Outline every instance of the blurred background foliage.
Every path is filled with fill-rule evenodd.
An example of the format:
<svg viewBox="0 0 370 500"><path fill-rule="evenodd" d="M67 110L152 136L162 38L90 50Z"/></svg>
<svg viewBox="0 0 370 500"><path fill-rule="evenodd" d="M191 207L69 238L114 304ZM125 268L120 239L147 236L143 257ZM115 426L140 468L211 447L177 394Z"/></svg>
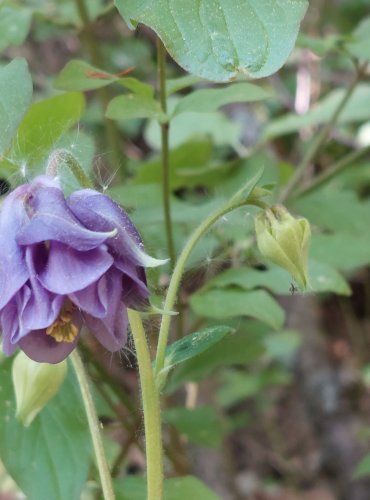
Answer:
<svg viewBox="0 0 370 500"><path fill-rule="evenodd" d="M223 218L196 248L183 281L180 300L181 315L172 338L222 323L235 329L207 351L175 368L165 389L167 401L164 413L168 480L165 499L328 499L369 500L370 362L370 89L368 64L370 60L370 0L311 0L296 46L284 68L271 77L245 83L245 77L232 84L215 84L187 73L169 57L167 61L167 89L170 124L170 173L171 211L176 255L193 228L263 166L265 171L259 185L272 185L272 201L283 198L290 210L309 219L314 229L309 268L312 288L309 293L295 292L288 274L263 260L256 247L253 231L253 209L240 210ZM131 32L110 1L30 0L26 2L6 1L0 2L0 188L3 193L44 170L49 154L58 147L70 150L100 188L127 209L142 233L148 253L164 259L168 254L161 190L161 121L164 115L158 99L155 33L143 25ZM67 384L27 431L12 420L9 363L1 362L0 454L5 467L28 498L77 498L84 483L83 498L92 498L96 493L94 466L87 467L88 444L83 428L83 413ZM142 421L132 346L113 358L105 356L90 339L84 347L88 367L95 384L96 399L117 488L118 499L144 499ZM150 272L149 279L154 302L159 306L171 272L169 266ZM4 471L0 473L2 496L16 499L17 490ZM147 317L150 344L155 345L158 318ZM78 187L66 170L61 177L66 193ZM69 399L77 417L61 410L61 402ZM64 440L49 437L59 428L70 442L69 451ZM20 444L15 458L15 448L1 436L13 435ZM61 458L38 463L45 450ZM303 172L292 190L288 186L301 165ZM35 469L42 478L42 486L35 483ZM318 148L317 138L324 129L326 134ZM55 474L71 481L54 481Z"/></svg>

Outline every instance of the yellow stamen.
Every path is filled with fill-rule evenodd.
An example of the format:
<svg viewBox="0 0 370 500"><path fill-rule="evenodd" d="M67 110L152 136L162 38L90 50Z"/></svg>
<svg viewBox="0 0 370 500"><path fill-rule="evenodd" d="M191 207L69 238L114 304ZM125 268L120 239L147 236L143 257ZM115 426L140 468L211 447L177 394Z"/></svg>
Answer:
<svg viewBox="0 0 370 500"><path fill-rule="evenodd" d="M46 334L51 336L58 342L63 342L72 343L75 339L78 334L79 329L72 321L72 316L71 312L68 307L63 308L55 322L46 329Z"/></svg>

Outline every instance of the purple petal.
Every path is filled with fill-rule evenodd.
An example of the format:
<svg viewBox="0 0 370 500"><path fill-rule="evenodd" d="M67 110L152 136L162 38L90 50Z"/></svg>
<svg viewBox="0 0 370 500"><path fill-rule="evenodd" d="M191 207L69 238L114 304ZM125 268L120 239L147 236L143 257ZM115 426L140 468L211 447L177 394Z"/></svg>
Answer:
<svg viewBox="0 0 370 500"><path fill-rule="evenodd" d="M5 198L1 208L0 219L0 232L1 236L0 253L0 310L24 284L28 278L28 273L24 257L24 249L17 244L16 240L16 236L23 227L28 221L28 216L24 204L24 199L27 194L27 186L20 186Z"/></svg>
<svg viewBox="0 0 370 500"><path fill-rule="evenodd" d="M111 266L113 262L113 258L108 252L105 245L88 251L82 252L58 242L50 241L48 264L39 273L39 278L44 287L50 291L60 294L69 294L85 288L98 280Z"/></svg>
<svg viewBox="0 0 370 500"><path fill-rule="evenodd" d="M109 248L113 250L115 254L128 260L133 264L145 266L154 266L162 264L165 261L160 261L152 258L144 252L143 244L140 236L134 225L126 213L110 198L91 189L84 189L72 193L67 200L67 204L76 217L88 228L100 231L111 231L117 228L118 234L114 237L106 242Z"/></svg>
<svg viewBox="0 0 370 500"><path fill-rule="evenodd" d="M24 351L27 356L37 362L44 362L54 364L63 361L74 349L78 340L78 335L74 341L69 343L65 342L58 342L51 336L46 334L45 330L37 330L31 332L19 341L18 346Z"/></svg>
<svg viewBox="0 0 370 500"><path fill-rule="evenodd" d="M105 275L103 275L98 282L92 284L82 290L69 294L70 300L79 308L85 312L96 318L101 318L107 316L109 298L108 296L107 279Z"/></svg>
<svg viewBox="0 0 370 500"><path fill-rule="evenodd" d="M136 267L127 263L122 259L116 259L113 265L123 273L122 278L123 291L122 298L127 307L136 308L145 307L148 303L149 291L146 285L146 279L144 269L141 267Z"/></svg>
<svg viewBox="0 0 370 500"><path fill-rule="evenodd" d="M6 305L3 309L1 313L1 324L3 335L3 350L6 355L11 355L14 351L16 347L16 343L13 342L13 338L18 337L20 332L21 326L19 320L18 305L19 301L20 301L18 297L13 297ZM28 287L24 287L24 289L16 295L18 295L27 293L29 298L30 294L30 291Z"/></svg>
<svg viewBox="0 0 370 500"><path fill-rule="evenodd" d="M107 275L107 285L109 292L109 299L106 317L102 319L98 319L88 314L84 314L84 317L86 325L104 347L112 352L119 350L124 346L127 338L127 329L128 323L126 306L122 303L121 298L122 291L121 274L111 271Z"/></svg>
<svg viewBox="0 0 370 500"><path fill-rule="evenodd" d="M68 207L61 190L54 187L46 187L41 184L37 184L29 194L27 201L27 210L30 216L30 222L18 232L17 242L21 245L28 245L51 240L58 241L78 250L89 250L95 248L104 242L107 238L111 238L115 233L111 231L105 232L100 232L93 230L86 229L76 218Z"/></svg>
<svg viewBox="0 0 370 500"><path fill-rule="evenodd" d="M44 245L33 245L26 248L26 261L30 276L29 285L31 289L31 295L20 316L20 320L23 324L26 330L38 330L50 326L57 318L65 298L61 295L56 295L50 292L43 287L39 280L37 270L45 266L47 255L47 251Z"/></svg>

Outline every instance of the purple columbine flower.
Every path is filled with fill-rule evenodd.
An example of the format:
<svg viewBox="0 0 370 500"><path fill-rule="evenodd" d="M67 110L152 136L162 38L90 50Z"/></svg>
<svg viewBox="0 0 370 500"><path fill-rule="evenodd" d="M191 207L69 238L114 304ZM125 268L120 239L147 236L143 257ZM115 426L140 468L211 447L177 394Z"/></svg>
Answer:
<svg viewBox="0 0 370 500"><path fill-rule="evenodd" d="M113 352L123 347L127 337L127 307L138 308L148 305L148 295L144 267L157 265L161 263L145 254L140 236L126 213L108 197L92 189L80 190L65 198L57 180L47 176L39 176L30 183L19 186L3 202L0 215L0 319L3 335L3 350L6 355L11 355L18 346L32 359L39 362L57 363L67 357L76 345L83 325L87 326L105 348Z"/></svg>

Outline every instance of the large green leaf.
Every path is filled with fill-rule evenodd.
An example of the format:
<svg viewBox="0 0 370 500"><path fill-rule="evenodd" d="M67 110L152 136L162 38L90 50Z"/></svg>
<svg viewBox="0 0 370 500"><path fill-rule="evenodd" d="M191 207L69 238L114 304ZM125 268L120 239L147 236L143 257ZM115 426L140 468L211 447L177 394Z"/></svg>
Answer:
<svg viewBox="0 0 370 500"><path fill-rule="evenodd" d="M277 329L282 326L284 319L284 312L275 300L264 290L250 291L240 289L229 288L225 289L214 289L198 292L191 297L191 305L194 311L200 316L218 319L231 318L237 316L246 316L254 318L266 323L270 326Z"/></svg>
<svg viewBox="0 0 370 500"><path fill-rule="evenodd" d="M0 153L3 153L9 144L31 102L32 96L32 82L25 59L15 59L6 66L0 69L0 128L1 132L0 137Z"/></svg>
<svg viewBox="0 0 370 500"><path fill-rule="evenodd" d="M294 45L300 24L309 3L305 0L184 0L176 2L168 0L115 0L118 9L128 24L140 22L152 28L163 41L170 54L180 65L193 74L215 81L226 81L236 77L240 73L257 78L270 75L276 71L284 64Z"/></svg>
<svg viewBox="0 0 370 500"><path fill-rule="evenodd" d="M81 398L74 374L71 370L58 393L27 428L20 424L15 418L15 401L10 372L12 359L6 359L0 363L0 453L1 459L9 473L26 495L28 500L63 500L67 498L71 500L79 500L82 487L86 481L90 462L91 445L89 433Z"/></svg>

